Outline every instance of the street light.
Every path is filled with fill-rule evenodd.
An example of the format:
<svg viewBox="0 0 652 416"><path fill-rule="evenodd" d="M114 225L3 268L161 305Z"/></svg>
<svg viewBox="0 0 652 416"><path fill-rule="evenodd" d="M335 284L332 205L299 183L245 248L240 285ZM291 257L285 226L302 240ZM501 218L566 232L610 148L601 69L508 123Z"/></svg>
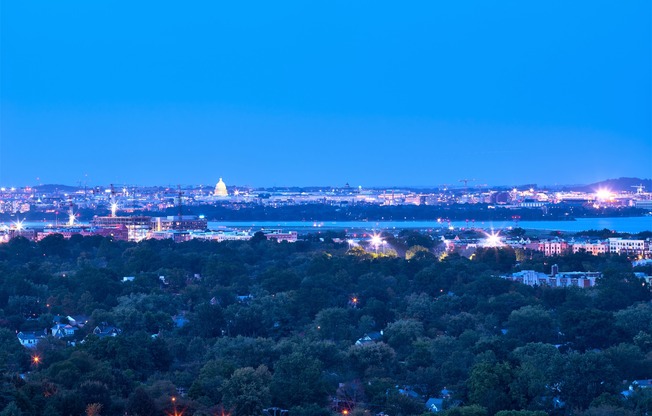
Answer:
<svg viewBox="0 0 652 416"><path fill-rule="evenodd" d="M172 405L173 403L173 413L168 416L183 416L183 413L185 412L181 411L182 412L177 411L176 402L176 398L177 397L173 396L171 398Z"/></svg>
<svg viewBox="0 0 652 416"><path fill-rule="evenodd" d="M379 245L383 244L383 240L381 238L380 234L374 233L371 237L370 241L373 246L377 255L378 247Z"/></svg>

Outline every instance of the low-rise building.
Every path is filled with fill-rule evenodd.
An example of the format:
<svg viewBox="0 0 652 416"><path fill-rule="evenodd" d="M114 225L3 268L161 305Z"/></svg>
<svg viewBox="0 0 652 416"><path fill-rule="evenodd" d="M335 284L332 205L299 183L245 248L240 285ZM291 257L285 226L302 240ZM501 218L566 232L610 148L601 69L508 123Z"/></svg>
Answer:
<svg viewBox="0 0 652 416"><path fill-rule="evenodd" d="M275 240L279 242L285 241L290 242L297 242L298 233L296 231L292 231L284 232L280 230L262 230L267 240Z"/></svg>
<svg viewBox="0 0 652 416"><path fill-rule="evenodd" d="M605 242L580 242L576 243L572 243L572 252L575 253L582 251L595 255L604 254L609 252L609 244Z"/></svg>
<svg viewBox="0 0 652 416"><path fill-rule="evenodd" d="M60 339L65 337L74 336L77 328L69 324L59 324L54 325L51 329L52 335L54 337Z"/></svg>
<svg viewBox="0 0 652 416"><path fill-rule="evenodd" d="M602 277L602 273L598 272L558 272L558 265L553 265L552 270L550 275L532 270L525 270L500 277L510 280L532 286L569 287L573 286L575 287L586 288L595 286L597 279Z"/></svg>
<svg viewBox="0 0 652 416"><path fill-rule="evenodd" d="M609 252L616 254L644 254L646 251L646 240L637 239L609 238L608 242L609 246ZM648 245L648 252L649 250L649 243Z"/></svg>
<svg viewBox="0 0 652 416"><path fill-rule="evenodd" d="M538 243L537 250L543 252L545 256L550 256L566 254L569 250L569 245L566 241L562 240L552 240L550 241L542 241Z"/></svg>
<svg viewBox="0 0 652 416"><path fill-rule="evenodd" d="M35 348L40 340L45 339L45 332L38 332L40 331L32 332L26 332L28 331L22 332L22 331L17 334L17 337L22 346L29 348Z"/></svg>

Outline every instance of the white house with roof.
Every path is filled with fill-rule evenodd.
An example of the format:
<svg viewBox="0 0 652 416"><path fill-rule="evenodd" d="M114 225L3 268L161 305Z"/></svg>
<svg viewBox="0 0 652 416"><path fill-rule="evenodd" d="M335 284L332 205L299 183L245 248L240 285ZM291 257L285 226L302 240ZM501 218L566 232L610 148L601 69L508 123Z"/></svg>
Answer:
<svg viewBox="0 0 652 416"><path fill-rule="evenodd" d="M74 327L69 324L62 324L58 323L60 324L56 324L51 328L52 336L59 339L70 336L74 335L78 328Z"/></svg>
<svg viewBox="0 0 652 416"><path fill-rule="evenodd" d="M35 348L40 340L45 338L45 333L40 331L34 332L26 332L28 331L22 332L22 331L17 334L17 337L22 346L29 348Z"/></svg>
<svg viewBox="0 0 652 416"><path fill-rule="evenodd" d="M114 337L122 333L122 330L116 327L105 324L107 323L102 323L102 325L98 326L94 329L92 333L100 338Z"/></svg>

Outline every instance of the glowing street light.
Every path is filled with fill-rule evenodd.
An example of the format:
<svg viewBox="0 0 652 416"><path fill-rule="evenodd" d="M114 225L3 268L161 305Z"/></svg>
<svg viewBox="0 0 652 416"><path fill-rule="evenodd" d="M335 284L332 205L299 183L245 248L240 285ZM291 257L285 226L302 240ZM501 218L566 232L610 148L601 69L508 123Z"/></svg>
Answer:
<svg viewBox="0 0 652 416"><path fill-rule="evenodd" d="M24 229L24 225L23 224L24 220L17 220L13 223L15 231L21 231Z"/></svg>
<svg viewBox="0 0 652 416"><path fill-rule="evenodd" d="M602 188L597 190L595 194L597 199L601 201L606 201L612 198L612 192L608 189Z"/></svg>
<svg viewBox="0 0 652 416"><path fill-rule="evenodd" d="M500 237L499 232L493 232L489 233L485 233L486 237L483 245L486 247L501 247L503 244Z"/></svg>
<svg viewBox="0 0 652 416"><path fill-rule="evenodd" d="M183 416L184 411L183 410L179 412L177 409L176 404L176 400L177 400L175 396L171 396L171 401L173 405L173 413L168 413L169 416Z"/></svg>
<svg viewBox="0 0 652 416"><path fill-rule="evenodd" d="M374 247L376 254L378 250L378 248L382 243L383 245L383 241L381 238L380 234L376 233L373 233L371 237L370 242Z"/></svg>
<svg viewBox="0 0 652 416"><path fill-rule="evenodd" d="M349 306L351 306L353 308L357 308L359 301L359 299L356 295L349 300Z"/></svg>

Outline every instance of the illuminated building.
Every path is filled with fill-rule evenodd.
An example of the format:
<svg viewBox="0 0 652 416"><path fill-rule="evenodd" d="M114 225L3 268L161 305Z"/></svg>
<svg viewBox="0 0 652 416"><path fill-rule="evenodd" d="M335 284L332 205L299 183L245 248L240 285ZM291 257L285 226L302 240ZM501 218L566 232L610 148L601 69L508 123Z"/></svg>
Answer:
<svg viewBox="0 0 652 416"><path fill-rule="evenodd" d="M572 244L572 250L574 254L580 251L584 251L593 255L604 254L609 252L609 248L608 244L600 242L594 243L585 243L576 243Z"/></svg>
<svg viewBox="0 0 652 416"><path fill-rule="evenodd" d="M611 253L622 254L643 254L646 250L646 244L645 240L639 240L616 238L609 238L609 250ZM649 251L649 245L648 248Z"/></svg>
<svg viewBox="0 0 652 416"><path fill-rule="evenodd" d="M248 241L252 236L249 232L245 231L225 231L219 230L221 231L194 232L190 235L195 239L208 240L220 242L223 241Z"/></svg>
<svg viewBox="0 0 652 416"><path fill-rule="evenodd" d="M121 217L105 216L101 217L97 216L91 221L91 225L99 229L114 229L116 235L122 236L122 232L119 227L126 227L129 241L139 241L145 238L151 227L152 217L148 216L129 216Z"/></svg>
<svg viewBox="0 0 652 416"><path fill-rule="evenodd" d="M569 250L569 246L567 242L563 241L543 241L538 244L537 250L543 252L547 256L561 255L565 253Z"/></svg>
<svg viewBox="0 0 652 416"><path fill-rule="evenodd" d="M214 194L212 195L220 197L224 197L228 196L228 193L226 185L223 181L221 177L215 187Z"/></svg>
<svg viewBox="0 0 652 416"><path fill-rule="evenodd" d="M173 230L178 231L205 230L207 229L207 221L206 219L191 215L180 215L175 216L158 217L151 220L152 228L156 232Z"/></svg>
<svg viewBox="0 0 652 416"><path fill-rule="evenodd" d="M531 286L570 287L572 286L582 288L586 288L595 286L596 280L602 277L602 273L598 272L558 272L558 265L553 265L550 275L532 270L525 270L513 273L508 276L500 276L503 278L525 284Z"/></svg>
<svg viewBox="0 0 652 416"><path fill-rule="evenodd" d="M262 230L267 240L275 240L279 242L283 241L292 242L297 242L297 231L292 231L284 232L280 230Z"/></svg>

